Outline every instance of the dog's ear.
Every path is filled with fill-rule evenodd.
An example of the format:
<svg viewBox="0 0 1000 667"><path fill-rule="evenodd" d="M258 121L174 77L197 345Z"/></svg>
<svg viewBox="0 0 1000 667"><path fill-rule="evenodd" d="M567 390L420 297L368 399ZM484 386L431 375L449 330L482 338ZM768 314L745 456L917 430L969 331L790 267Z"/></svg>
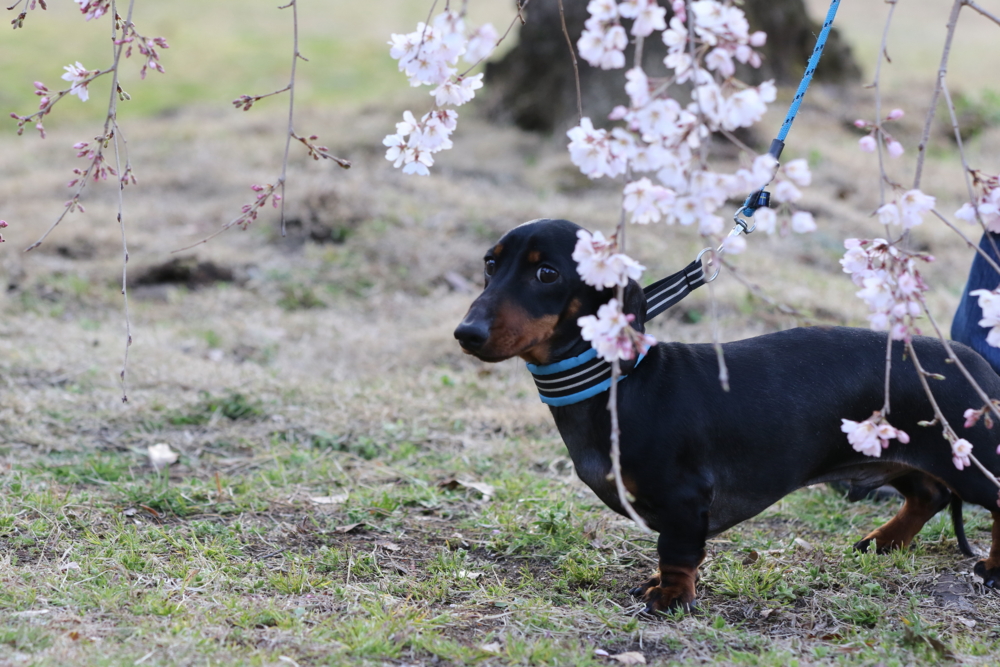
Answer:
<svg viewBox="0 0 1000 667"><path fill-rule="evenodd" d="M633 328L642 333L645 331L644 324L646 320L647 306L646 296L642 287L635 281L630 279L624 291L624 299L623 310L625 314L633 314L635 318L632 323Z"/></svg>

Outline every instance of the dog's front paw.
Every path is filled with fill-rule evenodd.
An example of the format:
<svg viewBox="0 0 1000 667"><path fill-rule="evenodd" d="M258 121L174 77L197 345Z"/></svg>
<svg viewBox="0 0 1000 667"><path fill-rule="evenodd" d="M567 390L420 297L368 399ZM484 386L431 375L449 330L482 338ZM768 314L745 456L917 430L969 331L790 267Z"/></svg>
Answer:
<svg viewBox="0 0 1000 667"><path fill-rule="evenodd" d="M1000 567L989 568L987 565L987 560L979 560L974 567L974 574L982 578L984 585L990 588L1000 588Z"/></svg>
<svg viewBox="0 0 1000 667"><path fill-rule="evenodd" d="M660 586L661 579L659 574L655 574L649 580L629 590L630 595L639 598L643 598L650 589Z"/></svg>
<svg viewBox="0 0 1000 667"><path fill-rule="evenodd" d="M853 545L853 549L858 552L865 553L869 551L871 545L874 544L876 553L883 555L900 548L904 546L897 542L886 540L881 540L879 536L872 534L857 542Z"/></svg>
<svg viewBox="0 0 1000 667"><path fill-rule="evenodd" d="M652 586L644 594L641 599L646 603L645 612L652 615L658 612L667 612L680 609L686 612L693 612L696 608L696 601L693 589L683 586Z"/></svg>

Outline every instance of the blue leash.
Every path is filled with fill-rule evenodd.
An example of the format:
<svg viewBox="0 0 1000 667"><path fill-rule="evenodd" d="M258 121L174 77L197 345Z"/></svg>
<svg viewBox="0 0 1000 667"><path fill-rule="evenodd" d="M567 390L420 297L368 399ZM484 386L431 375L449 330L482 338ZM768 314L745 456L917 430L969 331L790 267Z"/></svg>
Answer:
<svg viewBox="0 0 1000 667"><path fill-rule="evenodd" d="M768 151L775 159L779 158L784 146L784 142L789 132L813 77L825 47L838 9L840 4L840 0L832 0L830 7L813 51L807 64L806 69L786 116L777 136L772 142ZM751 217L757 208L769 206L769 194L762 188L749 196L741 208L741 214Z"/></svg>

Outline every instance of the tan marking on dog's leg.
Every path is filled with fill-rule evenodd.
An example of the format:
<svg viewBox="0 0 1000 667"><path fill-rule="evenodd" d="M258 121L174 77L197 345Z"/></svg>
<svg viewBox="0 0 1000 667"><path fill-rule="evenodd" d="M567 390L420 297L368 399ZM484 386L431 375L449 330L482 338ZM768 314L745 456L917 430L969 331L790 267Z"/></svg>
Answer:
<svg viewBox="0 0 1000 667"><path fill-rule="evenodd" d="M924 474L910 473L916 476L905 486L897 487L904 494L905 500L904 505L890 521L869 533L858 545L874 539L879 554L895 549L908 547L927 521L943 508L947 497L944 487L933 478Z"/></svg>
<svg viewBox="0 0 1000 667"><path fill-rule="evenodd" d="M690 609L696 598L696 585L698 565L692 567L665 563L661 558L659 566L659 576L652 579L646 584L647 588L641 598L647 603L647 612L664 611L679 607ZM660 579L655 585L649 586L656 578ZM703 551L698 564L705 558Z"/></svg>

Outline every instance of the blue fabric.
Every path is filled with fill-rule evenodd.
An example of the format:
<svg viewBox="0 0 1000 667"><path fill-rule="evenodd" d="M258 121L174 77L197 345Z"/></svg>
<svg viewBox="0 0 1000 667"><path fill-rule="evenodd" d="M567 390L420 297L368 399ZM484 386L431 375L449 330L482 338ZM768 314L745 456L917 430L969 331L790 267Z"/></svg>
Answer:
<svg viewBox="0 0 1000 667"><path fill-rule="evenodd" d="M951 330L951 339L970 346L986 359L995 370L1000 374L1000 349L986 344L987 329L978 325L982 317L982 311L978 304L978 297L970 296L970 292L978 289L995 290L1000 282L1000 277L993 268L980 254L976 253L972 263L967 282L953 320ZM1000 263L1000 259L994 251L990 238L1000 247L1000 234L986 232L979 243L981 249L995 261Z"/></svg>
<svg viewBox="0 0 1000 667"><path fill-rule="evenodd" d="M783 142L786 138L817 67L840 4L840 0L832 0L830 7L812 54L809 60L802 80L797 90L790 108L777 136Z"/></svg>
<svg viewBox="0 0 1000 667"><path fill-rule="evenodd" d="M567 396L551 398L539 395L540 400L545 404L552 406L563 406L577 403L608 390L612 384L610 378L595 386ZM576 357L551 364L542 366L526 363L526 365L533 374L543 375L561 371L578 366L596 356L596 349L593 348L587 352ZM645 354L640 354L635 363L632 370L644 359ZM572 362L567 366L553 370L549 369L561 365ZM628 375L622 375L618 377L619 382L625 379ZM545 369L541 373L532 369Z"/></svg>
<svg viewBox="0 0 1000 667"><path fill-rule="evenodd" d="M527 369L534 375L548 375L560 372L574 368L593 359L597 356L597 349L591 348L580 355L547 365L537 365L526 362Z"/></svg>

